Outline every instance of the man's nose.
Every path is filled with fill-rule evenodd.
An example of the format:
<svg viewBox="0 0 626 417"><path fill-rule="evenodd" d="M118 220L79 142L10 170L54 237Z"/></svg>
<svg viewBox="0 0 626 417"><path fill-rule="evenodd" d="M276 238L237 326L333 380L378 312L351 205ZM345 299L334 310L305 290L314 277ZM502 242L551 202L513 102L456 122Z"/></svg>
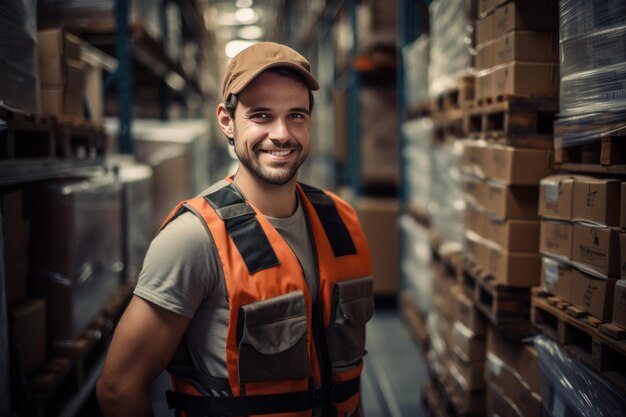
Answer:
<svg viewBox="0 0 626 417"><path fill-rule="evenodd" d="M277 118L272 124L269 134L269 138L275 141L284 142L289 140L289 132L286 120L282 118Z"/></svg>

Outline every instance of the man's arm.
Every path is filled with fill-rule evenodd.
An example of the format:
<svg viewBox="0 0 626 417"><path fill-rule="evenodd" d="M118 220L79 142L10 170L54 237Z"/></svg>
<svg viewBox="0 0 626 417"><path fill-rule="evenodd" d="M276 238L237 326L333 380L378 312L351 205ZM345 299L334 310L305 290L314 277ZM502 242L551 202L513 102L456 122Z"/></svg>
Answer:
<svg viewBox="0 0 626 417"><path fill-rule="evenodd" d="M174 353L186 329L190 319L157 306L134 295L117 327L107 355L103 372L98 382L96 392L99 403L105 416L112 417L135 416L133 417L153 416L149 393L150 385L166 367Z"/></svg>

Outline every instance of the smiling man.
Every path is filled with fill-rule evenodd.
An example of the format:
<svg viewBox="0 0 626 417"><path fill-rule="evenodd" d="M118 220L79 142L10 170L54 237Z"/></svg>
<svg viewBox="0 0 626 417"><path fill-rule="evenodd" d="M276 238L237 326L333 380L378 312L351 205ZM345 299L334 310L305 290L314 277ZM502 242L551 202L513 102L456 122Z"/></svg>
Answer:
<svg viewBox="0 0 626 417"><path fill-rule="evenodd" d="M371 263L369 251L354 209L334 194L297 182L297 174L310 149L314 90L319 88L307 60L290 47L264 41L246 49L230 61L222 84L223 102L217 107L217 119L240 161L236 173L197 196L179 204L168 217L150 247L133 298L117 327L97 389L98 399L106 416L152 416L149 390L151 382L166 368L172 376L172 390L167 393L168 405L184 416L209 416L278 415L285 416L361 416L359 392L365 345L365 325L373 313Z"/></svg>

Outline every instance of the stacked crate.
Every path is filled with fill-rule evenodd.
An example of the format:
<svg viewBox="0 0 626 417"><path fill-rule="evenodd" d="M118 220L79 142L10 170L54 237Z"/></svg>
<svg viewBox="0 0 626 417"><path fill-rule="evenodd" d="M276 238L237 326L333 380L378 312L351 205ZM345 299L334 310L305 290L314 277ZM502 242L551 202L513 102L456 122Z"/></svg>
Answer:
<svg viewBox="0 0 626 417"><path fill-rule="evenodd" d="M615 395L604 389L612 385L625 393L626 326L625 281L626 273L626 183L623 176L626 172L624 130L626 119L626 103L623 84L626 72L626 26L623 19L626 7L622 2L564 0L560 2L560 98L559 117L555 124L555 162L562 172L542 179L539 198L539 212L542 218L541 227L542 279L532 298L532 322L537 331L559 343L577 367L591 366L606 382L599 391L608 398ZM554 368L556 378L568 378L567 369ZM585 415L581 409L573 409L572 416ZM547 408L548 415L557 415L553 409ZM579 401L575 394L571 400Z"/></svg>

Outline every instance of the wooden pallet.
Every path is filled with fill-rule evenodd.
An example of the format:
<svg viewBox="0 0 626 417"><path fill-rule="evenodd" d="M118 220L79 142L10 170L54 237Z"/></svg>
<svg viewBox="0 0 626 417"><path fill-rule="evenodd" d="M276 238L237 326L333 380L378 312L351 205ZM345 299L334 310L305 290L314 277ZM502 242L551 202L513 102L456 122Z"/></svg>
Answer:
<svg viewBox="0 0 626 417"><path fill-rule="evenodd" d="M59 157L65 159L92 159L104 156L106 152L106 134L103 126L99 124L80 119L58 116L54 119L58 137L56 153Z"/></svg>
<svg viewBox="0 0 626 417"><path fill-rule="evenodd" d="M444 92L431 100L430 106L433 123L433 140L437 143L451 139L457 139L465 137L464 120L466 109L473 101L474 93L474 76L466 76L459 79L457 87Z"/></svg>
<svg viewBox="0 0 626 417"><path fill-rule="evenodd" d="M499 332L518 338L530 334L531 329L530 318L530 288L511 287L495 282L494 278L480 270L470 259L465 259L462 272L457 275L457 283L463 292L474 301L476 307Z"/></svg>
<svg viewBox="0 0 626 417"><path fill-rule="evenodd" d="M428 364L429 363L430 382L428 385L434 390L428 393L430 395L436 395L436 400L432 402L432 406L431 411L434 407L450 416L457 417L477 417L484 414L475 411L471 411L464 405L453 387L454 382L450 376L437 373L431 365L439 360L427 355ZM484 402L484 391L479 391L469 394L475 397L474 399Z"/></svg>
<svg viewBox="0 0 626 417"><path fill-rule="evenodd" d="M25 112L5 106L0 105L0 121L4 123L4 128L0 130L0 160L8 160L32 158L54 159L56 155L56 130L54 124L54 119L50 116L43 116Z"/></svg>
<svg viewBox="0 0 626 417"><path fill-rule="evenodd" d="M555 164L557 169L583 173L592 173L626 175L626 128L622 124L614 124L615 128L611 129L611 125L607 125L607 130L610 132L594 141L581 143L576 145L568 146L563 146L562 140L555 141ZM555 133L557 137L565 135L576 127L566 127L557 125ZM578 127L582 130L586 127Z"/></svg>
<svg viewBox="0 0 626 417"><path fill-rule="evenodd" d="M414 301L409 294L402 292L404 293L400 293L398 302L400 309L401 317L403 318L406 327L417 346L424 352L427 350L430 341L426 324L426 319L417 307Z"/></svg>
<svg viewBox="0 0 626 417"><path fill-rule="evenodd" d="M464 116L463 127L469 138L484 139L511 146L549 149L553 147L553 124L558 108L558 97L551 97L498 96L494 101L479 101L474 106L467 109Z"/></svg>
<svg viewBox="0 0 626 417"><path fill-rule="evenodd" d="M51 416L59 414L89 383L95 383L95 379L101 371L106 351L112 335L114 326L123 312L130 298L131 290L129 286L124 286L113 296L107 305L85 332L68 346L52 348L51 357L43 367L28 378L28 385L33 398L33 406L36 411L36 416Z"/></svg>
<svg viewBox="0 0 626 417"><path fill-rule="evenodd" d="M407 119L409 120L422 118L426 117L430 117L431 113L431 104L430 100L423 101L425 102L414 104L409 106L407 110Z"/></svg>
<svg viewBox="0 0 626 417"><path fill-rule="evenodd" d="M599 327L606 323L596 318L584 311L557 297L544 297L533 295L531 301L531 320L535 329L558 343L574 358L592 368L621 390L626 392L626 340L617 340L601 331Z"/></svg>

